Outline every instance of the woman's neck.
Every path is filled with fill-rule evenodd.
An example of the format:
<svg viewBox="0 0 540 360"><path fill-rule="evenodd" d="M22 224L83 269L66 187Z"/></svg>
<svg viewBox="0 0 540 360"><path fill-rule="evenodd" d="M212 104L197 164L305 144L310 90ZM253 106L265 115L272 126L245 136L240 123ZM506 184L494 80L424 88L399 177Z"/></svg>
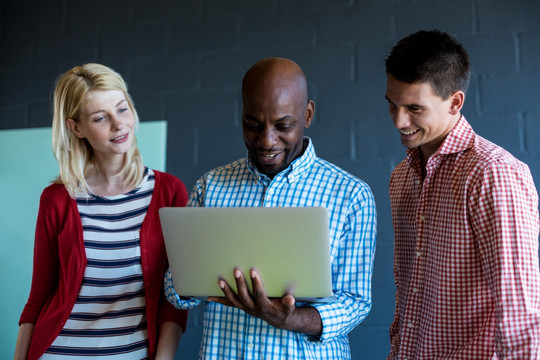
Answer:
<svg viewBox="0 0 540 360"><path fill-rule="evenodd" d="M95 166L92 173L88 174L86 180L94 195L107 196L123 194L130 190L125 186L124 182L125 178L124 173L124 164L125 158L116 157L109 159L102 159L96 158Z"/></svg>

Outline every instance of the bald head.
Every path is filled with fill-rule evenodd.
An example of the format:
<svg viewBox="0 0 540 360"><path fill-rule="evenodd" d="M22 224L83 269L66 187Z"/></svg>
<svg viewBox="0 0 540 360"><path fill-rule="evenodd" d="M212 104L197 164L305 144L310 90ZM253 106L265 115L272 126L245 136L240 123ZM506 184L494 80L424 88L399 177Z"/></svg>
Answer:
<svg viewBox="0 0 540 360"><path fill-rule="evenodd" d="M294 93L294 97L305 104L308 100L307 85L307 81L304 73L300 67L293 61L285 58L272 57L261 60L254 64L245 74L242 85L242 95L244 101L251 96L259 96L264 93L272 92L276 96L283 92Z"/></svg>

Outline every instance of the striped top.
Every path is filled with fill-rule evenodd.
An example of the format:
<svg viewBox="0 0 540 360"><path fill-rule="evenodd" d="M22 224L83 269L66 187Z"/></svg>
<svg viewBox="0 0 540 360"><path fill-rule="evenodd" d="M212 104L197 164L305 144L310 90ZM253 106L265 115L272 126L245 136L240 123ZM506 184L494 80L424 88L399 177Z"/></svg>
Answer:
<svg viewBox="0 0 540 360"><path fill-rule="evenodd" d="M206 304L201 347L199 359L266 359L313 360L336 359L345 360L351 358L348 335L367 315L371 307L371 279L375 249L376 223L375 202L371 191L367 184L336 166L316 156L312 143L307 137L308 145L303 155L292 162L290 166L272 179L257 171L246 158L209 172L198 181L191 195L189 206L226 207L268 207L323 206L329 210L329 222L333 291L338 301L330 303L311 303L320 314L323 325L321 337L313 337L291 331L274 328L264 321L251 316L239 309L210 302ZM187 309L197 306L201 301L182 298L174 291L169 270L165 276L165 292L169 301L178 308ZM268 228L260 231L271 231L276 224L269 224Z"/></svg>
<svg viewBox="0 0 540 360"><path fill-rule="evenodd" d="M141 186L125 194L113 196L101 196L78 194L76 200L82 224L87 263L81 288L70 316L59 335L41 359L84 359L99 358L119 360L148 358L148 348L145 309L145 295L143 285L143 275L140 256L139 231L150 203L154 186L154 172L147 168Z"/></svg>

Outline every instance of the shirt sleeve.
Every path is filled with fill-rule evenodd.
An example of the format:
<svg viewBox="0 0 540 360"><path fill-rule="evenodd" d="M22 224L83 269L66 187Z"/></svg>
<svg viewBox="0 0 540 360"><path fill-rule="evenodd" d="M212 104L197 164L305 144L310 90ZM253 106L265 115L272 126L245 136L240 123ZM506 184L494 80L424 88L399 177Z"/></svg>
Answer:
<svg viewBox="0 0 540 360"><path fill-rule="evenodd" d="M395 294L395 305L393 322L391 324L389 328L390 346L390 351L387 360L392 360L398 357L400 342L400 328L399 309L400 287L399 279L400 269L400 257L396 255L398 251L395 247L394 252L394 257L393 270L396 289ZM391 194L393 189L399 189L399 185L401 182L396 174L399 173L400 166L398 165L391 174L389 189ZM394 229L395 231L395 223L393 223Z"/></svg>
<svg viewBox="0 0 540 360"><path fill-rule="evenodd" d="M188 202L186 206L191 207L203 207L204 205L204 196L206 185L206 179L207 178L203 177L199 179L198 179L191 192L189 198Z"/></svg>
<svg viewBox="0 0 540 360"><path fill-rule="evenodd" d="M485 169L474 187L470 201L472 227L477 240L484 272L495 300L496 322L496 352L500 359L540 359L540 278L538 258L538 240L539 230L538 197L529 169L525 165L496 162Z"/></svg>
<svg viewBox="0 0 540 360"><path fill-rule="evenodd" d="M192 309L197 307L202 301L198 299L181 297L176 291L173 284L172 279L172 274L169 268L164 275L164 289L167 300L176 308L186 310Z"/></svg>
<svg viewBox="0 0 540 360"><path fill-rule="evenodd" d="M387 360L395 359L398 353L400 342L399 331L400 333L399 309L399 285L396 279L395 307L393 321L389 328L390 344L390 351Z"/></svg>
<svg viewBox="0 0 540 360"><path fill-rule="evenodd" d="M38 317L45 304L57 288L58 282L59 261L57 240L60 229L59 218L65 217L66 201L59 200L67 197L67 195L63 196L58 195L59 191L53 191L48 188L43 191L41 196L36 225L35 234L33 267L33 271L30 295L20 318L19 324L26 323L36 323Z"/></svg>
<svg viewBox="0 0 540 360"><path fill-rule="evenodd" d="M178 294L175 289L173 284L171 272L169 268L164 275L164 288L166 297L169 302L170 303L177 308L186 310L196 308L202 301L202 300L195 298L184 297ZM204 177L201 177L196 183L191 192L186 205L188 207L198 207L203 206L205 186L206 182Z"/></svg>
<svg viewBox="0 0 540 360"><path fill-rule="evenodd" d="M176 177L167 173L159 172L161 179L161 185L160 189L168 194L167 201L163 206L184 207L188 201L188 196L186 188L182 181ZM159 301L160 305L159 309L158 326L161 326L162 323L166 321L173 321L180 325L185 332L188 317L187 311L182 311L174 307L164 296L164 288L160 287L160 294ZM160 278L162 278L168 270L168 261L165 267Z"/></svg>
<svg viewBox="0 0 540 360"><path fill-rule="evenodd" d="M164 275L164 290L167 301L175 307L175 308L180 309L187 310L195 308L201 303L201 300L196 299L192 298L181 297L176 291L173 284L171 270L167 269ZM198 193L197 189L200 188L199 180L193 189L191 194L188 200L182 206L191 206L192 198Z"/></svg>
<svg viewBox="0 0 540 360"><path fill-rule="evenodd" d="M324 343L338 336L346 335L365 319L371 308L371 282L376 240L376 217L375 202L371 190L366 185L350 208L340 238L333 240L338 242L337 254L332 262L332 271L334 294L338 301L330 303L315 303L311 305L317 309L322 319L323 329L321 336L318 340ZM313 338L307 337L311 342Z"/></svg>

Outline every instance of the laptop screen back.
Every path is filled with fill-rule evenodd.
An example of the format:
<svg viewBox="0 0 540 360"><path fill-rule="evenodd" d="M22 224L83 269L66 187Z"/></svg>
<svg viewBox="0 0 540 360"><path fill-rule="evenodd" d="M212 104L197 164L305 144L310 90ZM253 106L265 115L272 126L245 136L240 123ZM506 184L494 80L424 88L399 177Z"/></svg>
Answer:
<svg viewBox="0 0 540 360"><path fill-rule="evenodd" d="M169 262L176 291L181 296L199 297L216 296L224 296L218 285L218 278L224 278L232 288L236 289L233 273L235 267L240 268L246 276L251 268L257 269L268 297L281 297L287 293L292 294L299 301L331 301L332 293L329 248L329 236L328 213L326 209L321 207L283 207L229 208L188 207L184 208L163 208L159 211ZM251 290L251 284L248 280L248 286Z"/></svg>

